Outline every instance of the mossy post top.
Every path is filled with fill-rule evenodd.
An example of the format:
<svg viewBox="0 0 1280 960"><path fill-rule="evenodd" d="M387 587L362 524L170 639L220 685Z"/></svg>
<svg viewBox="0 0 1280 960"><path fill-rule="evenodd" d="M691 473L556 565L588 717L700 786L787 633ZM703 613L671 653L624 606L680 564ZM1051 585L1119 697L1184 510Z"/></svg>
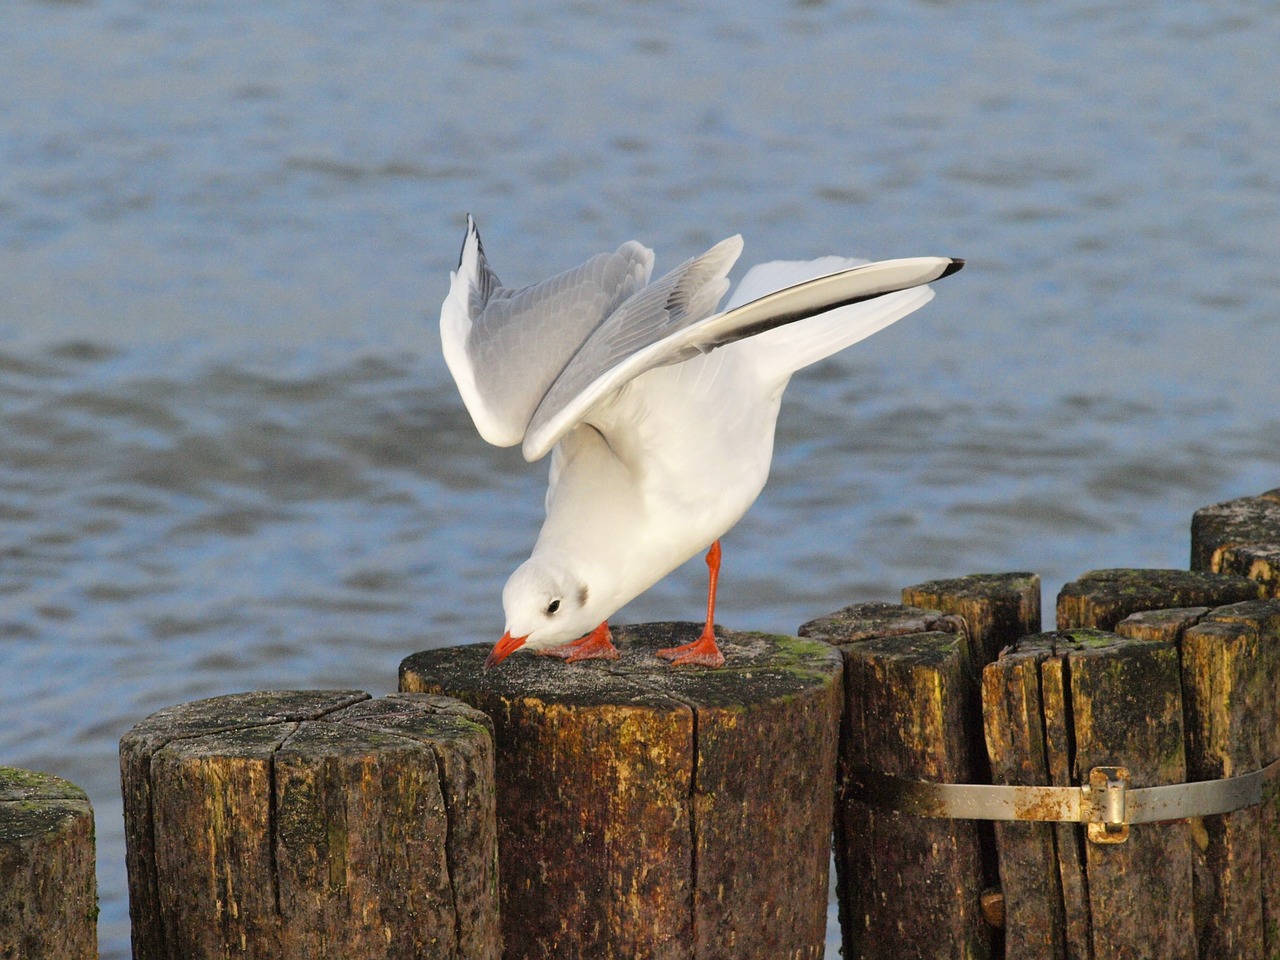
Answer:
<svg viewBox="0 0 1280 960"><path fill-rule="evenodd" d="M771 634L717 630L716 639L727 659L724 668L674 667L656 655L656 650L694 638L703 626L695 623L653 623L614 628L613 639L622 657L614 661L600 660L569 664L554 657L519 652L488 672L481 669L491 644L475 644L427 651L407 657L400 666L401 689L410 677L428 678L456 695L462 690L484 691L500 697L525 697L582 707L617 705L632 700L639 704L663 697L693 705L749 704L800 695L837 681L841 668L840 655L828 645L814 640Z"/></svg>

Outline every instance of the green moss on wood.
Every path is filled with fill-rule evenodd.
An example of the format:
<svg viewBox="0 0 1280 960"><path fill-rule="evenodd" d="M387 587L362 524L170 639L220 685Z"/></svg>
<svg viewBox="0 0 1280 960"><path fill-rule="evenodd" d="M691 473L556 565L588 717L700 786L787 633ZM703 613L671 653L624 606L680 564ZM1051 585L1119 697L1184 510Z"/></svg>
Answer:
<svg viewBox="0 0 1280 960"><path fill-rule="evenodd" d="M1256 497L1240 498L1202 508L1194 514L1191 526L1191 568L1197 570L1226 571L1225 555L1231 550L1256 545L1280 546L1280 499L1274 490Z"/></svg>
<svg viewBox="0 0 1280 960"><path fill-rule="evenodd" d="M813 639L716 630L727 664L719 670L670 666L655 651L695 639L701 623L661 623L614 628L620 660L573 664L518 652L488 674L481 669L489 644L429 651L407 658L401 666L401 689L449 693L487 711L494 723L499 790L500 876L509 953L597 956L713 956L733 942L736 956L819 958L822 952L841 669L840 653ZM762 914L757 905L768 900L776 909Z"/></svg>
<svg viewBox="0 0 1280 960"><path fill-rule="evenodd" d="M34 799L72 799L87 800L87 794L76 785L56 775L12 767L0 766L0 801Z"/></svg>
<svg viewBox="0 0 1280 960"><path fill-rule="evenodd" d="M1062 587L1057 600L1057 626L1062 630L1083 626L1112 631L1123 618L1140 611L1182 607L1206 606L1211 607L1260 598L1263 593L1261 585L1247 578L1196 571L1154 569L1150 570L1118 568L1091 571Z"/></svg>

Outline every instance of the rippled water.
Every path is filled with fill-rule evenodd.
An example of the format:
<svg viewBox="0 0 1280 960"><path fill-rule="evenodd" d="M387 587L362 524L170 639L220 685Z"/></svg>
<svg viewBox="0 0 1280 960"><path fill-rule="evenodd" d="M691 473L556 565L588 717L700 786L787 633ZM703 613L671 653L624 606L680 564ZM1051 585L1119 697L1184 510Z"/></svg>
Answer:
<svg viewBox="0 0 1280 960"><path fill-rule="evenodd" d="M1280 97L1269 66L1280 43L1280 15L1268 4L855 4L501 3L102 2L10 4L0 31L0 463L0 762L54 771L88 788L97 809L103 957L129 954L115 745L130 724L163 705L251 688L335 686L390 691L402 656L431 645L495 638L504 576L527 552L537 529L545 470L477 439L439 359L433 325L468 210L477 213L497 272L511 284L532 280L634 236L658 249L660 269L737 230L747 235L745 262L834 252L881 257L943 252L970 260L922 313L795 380L785 403L772 482L753 512L726 538L720 619L729 627L785 630L854 600L893 599L901 585L965 572L1032 569L1045 577L1047 607L1061 582L1098 565L1186 566L1189 514L1203 504L1280 485L1280 176ZM696 560L629 607L622 619L697 618L705 574Z"/></svg>

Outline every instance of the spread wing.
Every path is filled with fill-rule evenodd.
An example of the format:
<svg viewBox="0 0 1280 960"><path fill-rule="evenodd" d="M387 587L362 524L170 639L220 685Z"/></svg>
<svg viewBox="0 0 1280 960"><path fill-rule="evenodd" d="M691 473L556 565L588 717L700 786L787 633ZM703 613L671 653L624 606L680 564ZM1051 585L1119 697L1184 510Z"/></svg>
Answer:
<svg viewBox="0 0 1280 960"><path fill-rule="evenodd" d="M504 288L486 260L475 223L470 217L459 263L441 311L441 336L445 359L482 438L501 447L523 443L522 454L531 461L541 458L600 401L648 369L680 362L701 353L811 317L923 285L957 271L963 262L940 257L891 260L840 269L768 292L769 264L748 275L743 287L763 294L724 312L712 314L728 287L727 274L742 250L742 238L733 236L650 284L653 251L633 241L548 280L521 289ZM824 342L806 348L811 362L833 336L825 328L813 330L811 338ZM874 330L915 307L905 305L885 312ZM796 274L790 264L778 277ZM833 315L833 326L843 322L839 313Z"/></svg>
<svg viewBox="0 0 1280 960"><path fill-rule="evenodd" d="M596 360L592 342L616 324L626 329L633 322L627 315L628 301L587 341L564 376L553 385L529 424L521 452L530 462L542 457L604 397L651 368L679 362L712 349L822 314L927 284L958 271L964 262L948 258L928 257L884 261L856 266L767 293L737 307L682 326L627 353L601 350L602 359ZM894 310L893 320L926 301L926 296L904 310ZM707 258L726 244L740 240L732 238L703 256ZM650 288L643 289L631 299L640 300ZM644 317L648 311L637 307L636 316ZM619 341L627 340L620 332L612 334Z"/></svg>
<svg viewBox="0 0 1280 960"><path fill-rule="evenodd" d="M573 269L536 284L519 289L503 287L487 261L475 222L470 216L457 271L451 274L451 287L441 311L441 335L444 357L481 437L499 447L519 444L538 405L594 330L649 281L654 253L637 242L628 242L611 254L599 254Z"/></svg>

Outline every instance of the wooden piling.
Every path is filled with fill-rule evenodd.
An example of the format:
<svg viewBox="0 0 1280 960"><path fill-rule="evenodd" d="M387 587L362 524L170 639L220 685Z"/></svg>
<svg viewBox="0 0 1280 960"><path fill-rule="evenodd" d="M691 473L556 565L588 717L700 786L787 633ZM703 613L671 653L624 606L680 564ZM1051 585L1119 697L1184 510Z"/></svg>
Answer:
<svg viewBox="0 0 1280 960"><path fill-rule="evenodd" d="M1072 721L1072 702L1066 658L1060 654L1055 640L1047 644L1053 655L1045 657L1040 663L1044 739L1050 786L1071 786L1079 783L1074 764L1074 725ZM1058 858L1058 870L1062 888L1067 960L1091 960L1094 956L1091 918L1089 904L1085 852L1081 829L1073 824L1055 823L1054 837ZM1044 642L1029 638L1018 647L1030 651L1045 646Z"/></svg>
<svg viewBox="0 0 1280 960"><path fill-rule="evenodd" d="M1075 636L1078 647L1067 653L1075 751L1075 782L1086 782L1092 767L1121 765L1128 770L1132 788L1185 782L1187 776L1178 650L1173 645L1124 639ZM1192 918L1191 832L1186 822L1132 825L1126 843L1110 845L1086 843L1085 851L1095 958L1195 960L1196 951Z"/></svg>
<svg viewBox="0 0 1280 960"><path fill-rule="evenodd" d="M1128 639L1091 628L1028 636L984 671L984 695L993 767L1003 782L1028 781L1060 786L1087 783L1092 767L1126 767L1132 788L1185 782L1186 772L1178 649L1171 643ZM1008 956L1088 958L1196 958L1193 916L1191 833L1187 822L1133 825L1125 843L1101 844L1085 841L1082 827L1069 823L1052 826L1058 878L1044 870L1042 858L1049 847L1047 830L1008 825L1000 831L1001 876L1011 922L1006 936L1028 949ZM1059 886L1062 898L1061 931L1052 898ZM1011 921L1022 902L1021 932Z"/></svg>
<svg viewBox="0 0 1280 960"><path fill-rule="evenodd" d="M1123 619L1133 613L1170 608L1205 606L1214 607L1262 597L1263 591L1260 584L1247 578L1200 571L1119 568L1090 571L1062 588L1057 599L1057 624L1059 631L1083 627L1111 631Z"/></svg>
<svg viewBox="0 0 1280 960"><path fill-rule="evenodd" d="M1186 629L1196 624L1210 611L1209 607L1176 607L1167 609L1142 611L1128 615L1115 626L1115 633L1126 638L1173 643L1180 645Z"/></svg>
<svg viewBox="0 0 1280 960"><path fill-rule="evenodd" d="M1194 514L1191 527L1191 569L1246 576L1262 583L1266 597L1280 597L1280 488L1253 497L1240 498L1202 508Z"/></svg>
<svg viewBox="0 0 1280 960"><path fill-rule="evenodd" d="M1185 631L1182 646L1183 682L1187 706L1189 775L1198 780L1237 776L1254 771L1280 756L1280 713L1276 683L1280 682L1280 600L1240 603L1213 610ZM1197 929L1202 957L1231 956L1245 959L1280 956L1277 921L1280 913L1280 821L1274 788L1262 806L1195 820Z"/></svg>
<svg viewBox="0 0 1280 960"><path fill-rule="evenodd" d="M495 960L500 951L497 919L491 738L487 717L445 698L399 695L373 700L359 690L245 693L168 708L142 721L120 741L135 959L250 957L279 960L313 957Z"/></svg>
<svg viewBox="0 0 1280 960"><path fill-rule="evenodd" d="M416 653L401 664L401 689L443 693L463 700L492 716L495 730L502 913L508 960L525 957L710 960L714 958L819 960L824 954L828 869L841 679L839 657L823 645L794 638L716 631L727 662L723 669L674 668L653 654L657 649L694 639L700 624L647 624L613 631L622 659L569 665L552 658L518 654L487 674L482 669L488 646L467 646Z"/></svg>
<svg viewBox="0 0 1280 960"><path fill-rule="evenodd" d="M85 793L67 780L48 774L0 766L0 958L55 960L94 960L98 957L94 827L93 811Z"/></svg>
<svg viewBox="0 0 1280 960"><path fill-rule="evenodd" d="M1004 907L1005 956L1022 960L1062 960L1066 957L1067 927L1055 836L1059 831L1055 824L1028 822L995 823L998 868ZM1048 749L1045 739L1045 705L1042 698L1041 666L1053 653L1042 645L1018 645L989 665L982 674L982 698L987 752L994 784L1025 786L1056 785L1050 773ZM1076 891L1073 907L1084 901ZM1072 950L1072 958L1080 956L1079 950Z"/></svg>
<svg viewBox="0 0 1280 960"><path fill-rule="evenodd" d="M975 782L977 732L972 728L973 672L966 627L958 617L911 607L863 603L800 627L802 635L820 638L839 649L845 667L845 719L841 738L840 781L836 815L836 860L845 957L884 960L899 958L983 958L991 955L994 932L984 923L980 900L984 886L979 827L973 822L916 818L889 810L874 795L875 775L953 783Z"/></svg>
<svg viewBox="0 0 1280 960"><path fill-rule="evenodd" d="M1033 573L978 574L952 579L937 580L907 587L902 590L902 604L960 616L968 630L975 675L999 655L1000 650L1026 635L1041 632L1041 585L1039 576Z"/></svg>
<svg viewBox="0 0 1280 960"><path fill-rule="evenodd" d="M1122 635L1175 642L1181 647L1182 679L1187 727L1188 777L1193 780L1210 780L1250 773L1280 756L1280 600L1246 601L1210 610L1204 607L1135 613L1116 627ZM1280 797L1273 786L1262 805L1219 816L1193 818L1197 939L1201 957L1280 957Z"/></svg>

